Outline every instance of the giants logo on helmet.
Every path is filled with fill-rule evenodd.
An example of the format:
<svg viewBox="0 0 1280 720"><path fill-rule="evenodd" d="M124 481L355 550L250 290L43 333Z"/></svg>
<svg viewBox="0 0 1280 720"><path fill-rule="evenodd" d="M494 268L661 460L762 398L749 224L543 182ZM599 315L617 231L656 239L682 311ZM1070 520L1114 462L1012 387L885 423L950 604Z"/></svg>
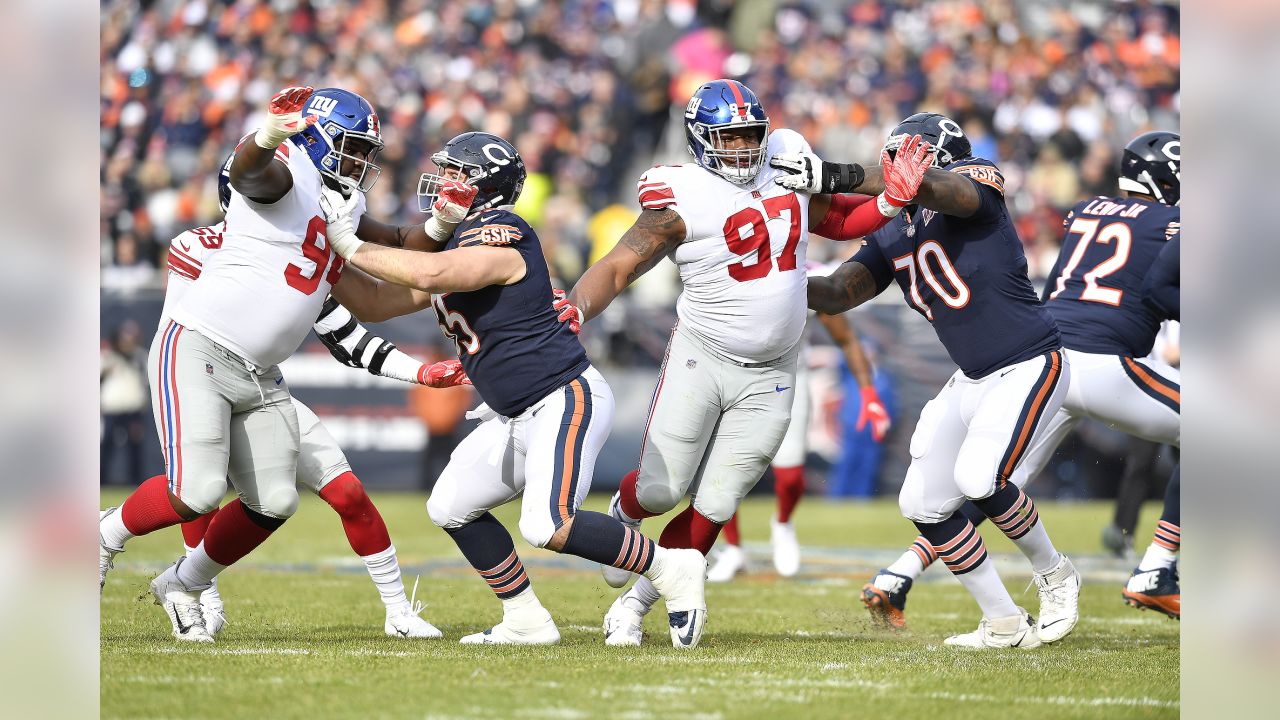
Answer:
<svg viewBox="0 0 1280 720"><path fill-rule="evenodd" d="M336 98L318 96L313 99L307 113L327 118L336 108L338 101Z"/></svg>

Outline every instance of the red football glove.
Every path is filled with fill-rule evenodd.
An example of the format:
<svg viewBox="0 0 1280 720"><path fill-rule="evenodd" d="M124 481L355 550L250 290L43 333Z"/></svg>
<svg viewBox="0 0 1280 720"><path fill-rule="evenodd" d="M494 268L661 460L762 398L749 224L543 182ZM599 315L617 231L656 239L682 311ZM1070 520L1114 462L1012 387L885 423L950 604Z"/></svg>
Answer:
<svg viewBox="0 0 1280 720"><path fill-rule="evenodd" d="M861 403L859 415L855 430L860 431L870 422L873 440L878 443L882 441L891 426L891 420L874 387L869 385L861 388Z"/></svg>
<svg viewBox="0 0 1280 720"><path fill-rule="evenodd" d="M443 221L456 224L465 219L478 192L479 188L460 181L450 180L442 183L432 207L433 213Z"/></svg>
<svg viewBox="0 0 1280 720"><path fill-rule="evenodd" d="M418 382L423 385L434 388L444 388L473 384L462 368L460 360L456 359L451 359L428 365L424 365L419 369Z"/></svg>
<svg viewBox="0 0 1280 720"><path fill-rule="evenodd" d="M918 135L914 135L906 140L897 150L893 159L889 159L888 151L882 151L882 164L885 186L883 197L890 206L901 208L912 203L923 180L926 171L932 164L931 146Z"/></svg>
<svg viewBox="0 0 1280 720"><path fill-rule="evenodd" d="M553 308L558 311L558 321L568 323L571 330L574 334L579 334L584 318L582 311L570 302L564 290L553 289Z"/></svg>
<svg viewBox="0 0 1280 720"><path fill-rule="evenodd" d="M263 127L258 130L255 136L255 143L265 149L275 149L287 138L300 132L316 122L318 118L313 115L302 118L301 111L314 92L312 86L286 88L275 95L270 102L267 115Z"/></svg>

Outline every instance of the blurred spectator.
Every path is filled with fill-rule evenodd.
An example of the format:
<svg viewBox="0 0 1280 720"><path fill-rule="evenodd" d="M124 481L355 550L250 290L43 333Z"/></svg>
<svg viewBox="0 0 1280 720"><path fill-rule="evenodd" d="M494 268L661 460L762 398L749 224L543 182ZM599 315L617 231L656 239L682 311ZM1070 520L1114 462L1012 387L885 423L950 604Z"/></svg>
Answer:
<svg viewBox="0 0 1280 720"><path fill-rule="evenodd" d="M472 404L473 390L469 385L441 389L422 386L413 386L409 389L408 400L412 412L420 419L427 430L428 440L423 456L421 487L427 491L432 488L447 465L452 452L465 435L461 430L465 414ZM430 363L445 359L444 354L431 357Z"/></svg>
<svg viewBox="0 0 1280 720"><path fill-rule="evenodd" d="M830 497L873 498L878 493L877 478L884 451L884 443L874 441L869 423L858 431L857 424L860 411L860 386L842 358L840 372L844 400L841 404L839 418L841 429L840 456L829 474L827 492ZM886 410L895 424L900 422L892 375L878 363L873 363L873 382ZM864 338L864 346L870 357L875 347Z"/></svg>
<svg viewBox="0 0 1280 720"><path fill-rule="evenodd" d="M549 258L568 285L603 241L582 227L594 214L617 203L634 209L634 181L652 163L685 160L679 110L697 84L717 76L739 77L760 95L776 126L803 131L818 151L843 160L876 162L886 131L906 114L925 109L951 113L971 135L977 152L1002 164L1016 215L1062 210L1082 195L1113 192L1118 147L1154 123L1177 124L1179 8L1151 0L1124 3L1072 0L1059 8L1030 0L701 0L563 0L555 3L526 0L357 0L341 3L300 0L159 0L149 3L105 0L100 17L103 279L106 288L133 288L160 275L148 258L179 229L216 220L215 169L236 141L254 127L269 95L288 84L339 85L364 94L381 113L387 143L381 180L368 197L372 213L391 221L409 221L417 211L412 194L431 153L456 132L480 128L512 138L532 173L521 213L549 227Z"/></svg>
<svg viewBox="0 0 1280 720"><path fill-rule="evenodd" d="M140 333L138 325L132 321L126 321L116 328L102 350L100 376L100 405L102 420L102 435L100 447L100 465L103 483L136 483L142 481L142 454L146 420L144 413L149 407L148 386L145 373L146 351L140 345ZM116 465L117 454L123 447L125 458L122 475Z"/></svg>

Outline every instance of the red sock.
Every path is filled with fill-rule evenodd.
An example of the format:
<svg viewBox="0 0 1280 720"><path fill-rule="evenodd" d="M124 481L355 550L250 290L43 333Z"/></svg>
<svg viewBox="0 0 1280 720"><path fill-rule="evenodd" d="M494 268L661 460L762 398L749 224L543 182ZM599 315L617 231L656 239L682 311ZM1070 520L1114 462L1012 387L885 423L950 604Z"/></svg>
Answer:
<svg viewBox="0 0 1280 720"><path fill-rule="evenodd" d="M722 525L714 522L699 513L690 505L667 524L660 537L659 545L668 548L696 548L704 555L708 554L721 530Z"/></svg>
<svg viewBox="0 0 1280 720"><path fill-rule="evenodd" d="M775 492L778 502L778 510L777 519L781 524L789 521L790 517L803 495L805 488L804 469L802 465L793 467L774 467L775 483Z"/></svg>
<svg viewBox="0 0 1280 720"><path fill-rule="evenodd" d="M190 521L186 522L181 525L181 529L185 545L190 548L197 547L207 532L209 526L216 512L216 510Z"/></svg>
<svg viewBox="0 0 1280 720"><path fill-rule="evenodd" d="M725 540L727 544L735 546L741 546L737 516L736 512L723 527Z"/></svg>
<svg viewBox="0 0 1280 720"><path fill-rule="evenodd" d="M391 546L388 530L380 514L367 494L362 484L352 472L345 472L326 485L319 494L340 516L344 531L354 552L362 557L385 551Z"/></svg>
<svg viewBox="0 0 1280 720"><path fill-rule="evenodd" d="M137 536L148 534L156 530L182 523L183 519L174 508L169 497L167 475L157 475L146 480L125 500L121 507L121 519L126 528L132 535Z"/></svg>
<svg viewBox="0 0 1280 720"><path fill-rule="evenodd" d="M233 564L263 543L283 522L254 513L251 516L238 497L216 512L204 537L204 552L215 562L225 566Z"/></svg>
<svg viewBox="0 0 1280 720"><path fill-rule="evenodd" d="M620 507L627 516L635 520L639 520L656 516L660 514L651 512L643 508L638 502L636 486L638 479L638 470L633 470L624 476L620 484Z"/></svg>

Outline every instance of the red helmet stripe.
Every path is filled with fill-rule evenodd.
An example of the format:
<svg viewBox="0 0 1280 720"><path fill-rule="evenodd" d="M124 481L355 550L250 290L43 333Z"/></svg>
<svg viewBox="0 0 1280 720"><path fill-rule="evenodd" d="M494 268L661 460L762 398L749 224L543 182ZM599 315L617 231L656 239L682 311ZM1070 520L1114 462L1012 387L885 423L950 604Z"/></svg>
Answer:
<svg viewBox="0 0 1280 720"><path fill-rule="evenodd" d="M740 116L745 117L747 113L746 110L746 105L743 94L739 89L739 82L729 79L728 84L735 98L735 102L739 112Z"/></svg>

